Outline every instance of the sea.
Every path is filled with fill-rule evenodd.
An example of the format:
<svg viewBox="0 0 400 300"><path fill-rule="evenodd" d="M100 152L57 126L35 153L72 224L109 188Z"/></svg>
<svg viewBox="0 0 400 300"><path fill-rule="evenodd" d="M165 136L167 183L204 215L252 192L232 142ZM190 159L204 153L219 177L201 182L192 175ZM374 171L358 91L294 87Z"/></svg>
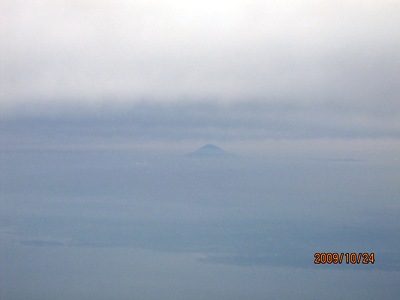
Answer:
<svg viewBox="0 0 400 300"><path fill-rule="evenodd" d="M400 299L400 164L377 159L295 157L284 155L237 155L217 157L189 157L178 151L165 153L113 148L38 148L3 149L1 153L0 206L0 296L1 300L139 299L192 300L233 299Z"/></svg>

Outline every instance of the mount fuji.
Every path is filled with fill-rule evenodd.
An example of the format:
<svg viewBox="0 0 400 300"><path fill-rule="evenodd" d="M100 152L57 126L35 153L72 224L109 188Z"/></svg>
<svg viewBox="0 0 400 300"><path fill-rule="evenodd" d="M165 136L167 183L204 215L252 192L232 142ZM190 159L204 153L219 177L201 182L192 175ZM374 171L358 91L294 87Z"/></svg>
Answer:
<svg viewBox="0 0 400 300"><path fill-rule="evenodd" d="M230 157L235 155L233 154L228 152L215 145L211 144L207 144L194 151L187 154L185 155L188 157Z"/></svg>

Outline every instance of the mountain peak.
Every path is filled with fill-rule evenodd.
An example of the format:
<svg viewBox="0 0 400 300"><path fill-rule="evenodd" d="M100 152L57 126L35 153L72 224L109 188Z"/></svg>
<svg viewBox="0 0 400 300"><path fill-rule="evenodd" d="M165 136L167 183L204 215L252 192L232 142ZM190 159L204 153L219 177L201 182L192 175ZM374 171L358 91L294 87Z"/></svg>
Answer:
<svg viewBox="0 0 400 300"><path fill-rule="evenodd" d="M198 149L199 150L205 150L209 151L207 150L218 151L224 151L221 148L213 144L207 144L203 146Z"/></svg>
<svg viewBox="0 0 400 300"><path fill-rule="evenodd" d="M196 157L221 157L230 156L231 154L225 151L219 147L215 145L211 144L207 144L203 146L194 151L187 154L187 156Z"/></svg>

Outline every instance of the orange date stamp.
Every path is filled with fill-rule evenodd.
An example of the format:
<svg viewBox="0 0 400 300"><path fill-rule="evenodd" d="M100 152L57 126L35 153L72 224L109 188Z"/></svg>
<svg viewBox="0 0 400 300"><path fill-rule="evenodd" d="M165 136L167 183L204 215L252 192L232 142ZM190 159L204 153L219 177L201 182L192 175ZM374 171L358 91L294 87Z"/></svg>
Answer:
<svg viewBox="0 0 400 300"><path fill-rule="evenodd" d="M340 264L344 263L349 264L374 264L375 260L375 255L373 252L369 253L329 253L319 252L314 254L314 264Z"/></svg>

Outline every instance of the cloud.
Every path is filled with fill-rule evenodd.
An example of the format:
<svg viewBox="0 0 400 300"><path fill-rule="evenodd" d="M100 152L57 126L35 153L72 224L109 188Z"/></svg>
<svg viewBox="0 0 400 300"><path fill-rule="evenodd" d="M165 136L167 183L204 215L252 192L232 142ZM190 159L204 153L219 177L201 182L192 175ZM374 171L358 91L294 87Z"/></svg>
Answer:
<svg viewBox="0 0 400 300"><path fill-rule="evenodd" d="M96 106L106 103L129 103L141 101L196 101L200 99L228 102L257 98L270 103L287 99L299 103L320 103L332 98L367 106L396 106L400 79L399 64L400 36L397 29L400 25L399 5L397 1L284 1L112 1L81 1L77 4L66 1L45 1L2 1L1 14L2 68L1 110L6 111L20 111L22 107L55 104L75 103Z"/></svg>
<svg viewBox="0 0 400 300"><path fill-rule="evenodd" d="M272 140L302 140L343 139L352 140L391 139L398 142L400 134L399 112L395 110L384 109L380 111L351 104L337 102L316 104L282 103L266 103L262 101L242 102L227 104L200 101L183 103L139 103L128 106L124 105L118 109L114 106L105 106L94 111L90 109L71 106L60 106L58 111L46 114L40 111L36 114L3 118L2 123L3 147L24 146L47 146L108 145L162 144L164 146L184 142L239 142L246 144ZM187 148L185 152L191 151L196 148Z"/></svg>
<svg viewBox="0 0 400 300"><path fill-rule="evenodd" d="M182 152L190 151L206 143L237 143L233 150L275 139L288 141L318 139L323 147L329 148L323 140L352 139L360 147L357 140L390 139L390 148L397 149L400 130L400 85L400 35L397 29L400 25L399 5L397 1L240 1L81 1L76 3L43 0L31 2L19 1L1 1L0 34L2 45L0 104L3 146L32 146L131 145L135 144L172 145L179 143L193 143ZM370 149L374 147L369 142L363 145Z"/></svg>

